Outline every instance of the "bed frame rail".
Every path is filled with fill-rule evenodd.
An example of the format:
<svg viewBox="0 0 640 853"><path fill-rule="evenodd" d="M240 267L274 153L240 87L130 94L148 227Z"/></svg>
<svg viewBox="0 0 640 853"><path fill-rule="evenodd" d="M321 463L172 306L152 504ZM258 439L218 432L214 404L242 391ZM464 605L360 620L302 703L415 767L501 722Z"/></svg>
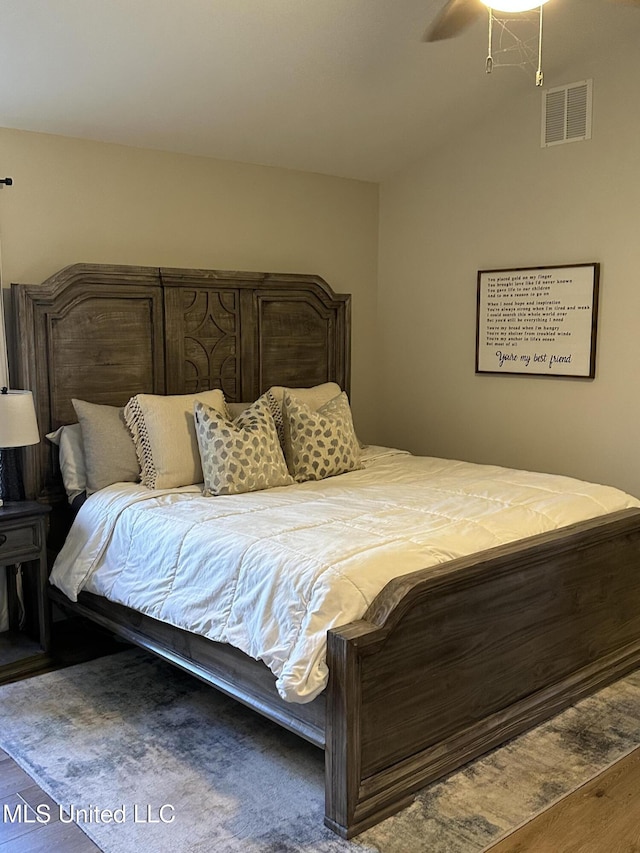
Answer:
<svg viewBox="0 0 640 853"><path fill-rule="evenodd" d="M146 650L210 685L323 750L325 717L324 698L322 694L312 702L302 705L293 705L282 700L276 690L274 677L264 664L251 658L232 646L215 642L204 637L166 624L144 614L91 593L81 591L76 602L72 602L59 590L50 585L49 598L70 614L90 620L123 640Z"/></svg>

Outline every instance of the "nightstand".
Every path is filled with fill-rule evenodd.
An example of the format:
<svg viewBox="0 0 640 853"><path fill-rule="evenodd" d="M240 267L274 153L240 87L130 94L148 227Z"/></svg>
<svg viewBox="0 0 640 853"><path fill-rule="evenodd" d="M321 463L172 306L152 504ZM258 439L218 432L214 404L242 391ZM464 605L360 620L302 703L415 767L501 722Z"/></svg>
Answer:
<svg viewBox="0 0 640 853"><path fill-rule="evenodd" d="M7 593L9 613L9 631L0 634L0 683L19 677L42 667L43 657L48 654L50 647L50 606L47 595L48 571L46 549L46 517L51 507L32 501L6 502L0 509L0 568L5 567L7 579ZM18 565L21 566L22 594L24 605L24 615L18 592Z"/></svg>

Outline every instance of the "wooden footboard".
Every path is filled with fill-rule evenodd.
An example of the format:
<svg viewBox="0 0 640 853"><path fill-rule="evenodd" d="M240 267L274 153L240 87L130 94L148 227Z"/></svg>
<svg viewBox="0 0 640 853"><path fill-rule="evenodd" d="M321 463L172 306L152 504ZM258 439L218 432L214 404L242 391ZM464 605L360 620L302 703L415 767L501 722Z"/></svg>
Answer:
<svg viewBox="0 0 640 853"><path fill-rule="evenodd" d="M352 837L408 803L416 791L640 665L640 510L626 510L516 543L399 578L385 588L362 619L328 634L329 685L327 699L326 744L326 824L343 837Z"/></svg>

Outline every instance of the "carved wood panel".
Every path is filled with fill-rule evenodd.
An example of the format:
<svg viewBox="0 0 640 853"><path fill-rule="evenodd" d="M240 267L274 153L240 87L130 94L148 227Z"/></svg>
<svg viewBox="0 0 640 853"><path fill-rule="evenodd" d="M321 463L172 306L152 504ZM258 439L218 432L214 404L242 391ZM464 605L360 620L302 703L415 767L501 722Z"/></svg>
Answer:
<svg viewBox="0 0 640 853"><path fill-rule="evenodd" d="M229 401L239 401L241 388L239 345L241 328L240 321L239 290L214 290L210 288L166 287L165 292L165 302L167 326L167 338L170 343L171 355L167 360L168 393L193 393L220 387Z"/></svg>
<svg viewBox="0 0 640 853"><path fill-rule="evenodd" d="M349 391L350 368L350 296L333 293L326 283L319 277L201 270L160 269L165 294L167 393L183 393L220 387L229 401L252 401L272 385L309 386L333 380Z"/></svg>

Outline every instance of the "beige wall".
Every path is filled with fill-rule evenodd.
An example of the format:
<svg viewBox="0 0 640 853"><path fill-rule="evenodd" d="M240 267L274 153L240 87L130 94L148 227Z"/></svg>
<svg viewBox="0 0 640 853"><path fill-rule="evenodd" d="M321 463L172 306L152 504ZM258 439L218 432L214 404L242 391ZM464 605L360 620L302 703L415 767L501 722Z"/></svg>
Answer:
<svg viewBox="0 0 640 853"><path fill-rule="evenodd" d="M77 262L110 263L308 273L323 276L335 290L353 294L352 399L359 430L365 437L371 433L375 412L373 401L375 376L368 368L375 356L375 300L377 271L378 185L304 173L3 129L0 133L0 157L3 173L14 178L14 187L0 189L0 227L4 282L38 283L64 266Z"/></svg>
<svg viewBox="0 0 640 853"><path fill-rule="evenodd" d="M562 85L590 77L594 78L594 121L592 141L540 149L541 93L530 85L496 115L381 186L379 280L382 382L386 414L379 438L421 453L562 473L616 485L640 496L640 125L637 85L640 75L640 54L635 35L565 68L552 85ZM474 375L476 286L477 269L593 262L602 263L596 379L588 380ZM501 69L495 74L520 73L515 70Z"/></svg>

